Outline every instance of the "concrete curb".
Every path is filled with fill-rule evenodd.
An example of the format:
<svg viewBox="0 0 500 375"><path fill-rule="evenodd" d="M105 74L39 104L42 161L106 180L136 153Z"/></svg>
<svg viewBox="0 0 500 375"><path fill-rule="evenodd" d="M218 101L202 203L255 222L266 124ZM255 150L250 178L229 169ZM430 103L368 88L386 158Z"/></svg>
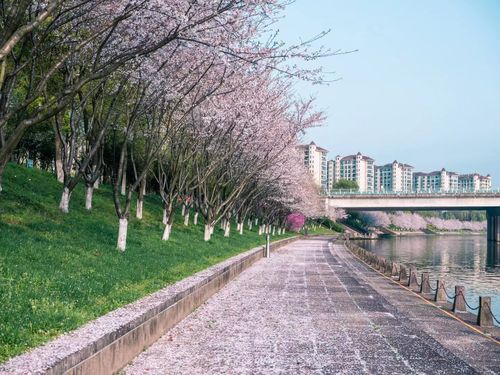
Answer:
<svg viewBox="0 0 500 375"><path fill-rule="evenodd" d="M79 328L29 352L13 358L0 367L0 374L111 374L119 370L181 320L188 315L235 277L264 256L264 246L259 246L193 275L128 305L113 311ZM300 238L300 235L271 243L271 250L273 251Z"/></svg>

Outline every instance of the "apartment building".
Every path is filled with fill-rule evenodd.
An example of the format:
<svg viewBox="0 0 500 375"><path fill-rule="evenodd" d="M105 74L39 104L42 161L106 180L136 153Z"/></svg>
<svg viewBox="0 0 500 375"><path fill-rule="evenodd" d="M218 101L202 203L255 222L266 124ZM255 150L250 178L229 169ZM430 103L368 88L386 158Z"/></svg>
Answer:
<svg viewBox="0 0 500 375"><path fill-rule="evenodd" d="M428 173L418 172L413 174L413 190L418 192L421 191L450 191L458 189L458 180L459 174L454 172L446 171L444 168L440 171L436 171Z"/></svg>
<svg viewBox="0 0 500 375"><path fill-rule="evenodd" d="M375 166L374 176L374 190L377 192L410 192L413 188L413 171L414 167L407 164L399 163L396 159L394 162L381 166Z"/></svg>
<svg viewBox="0 0 500 375"><path fill-rule="evenodd" d="M464 191L486 191L491 190L492 184L492 180L490 175L483 176L477 173L470 174L463 174L458 176L458 189Z"/></svg>
<svg viewBox="0 0 500 375"><path fill-rule="evenodd" d="M311 174L315 183L320 187L326 189L327 185L327 150L318 146L312 141L309 145L300 145L299 148L303 151L304 155L304 164Z"/></svg>
<svg viewBox="0 0 500 375"><path fill-rule="evenodd" d="M335 182L342 180L347 180L354 181L358 184L360 192L374 191L374 159L373 159L358 152L356 155L351 155L343 157L338 156L333 160L329 160L328 165L327 188L330 190Z"/></svg>

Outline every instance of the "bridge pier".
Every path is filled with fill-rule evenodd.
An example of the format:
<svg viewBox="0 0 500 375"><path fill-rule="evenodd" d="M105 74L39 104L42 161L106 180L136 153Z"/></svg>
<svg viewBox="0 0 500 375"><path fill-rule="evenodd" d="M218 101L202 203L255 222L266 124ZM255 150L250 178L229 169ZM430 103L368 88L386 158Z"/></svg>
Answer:
<svg viewBox="0 0 500 375"><path fill-rule="evenodd" d="M487 237L488 241L500 242L500 209L497 208L493 209L487 209Z"/></svg>

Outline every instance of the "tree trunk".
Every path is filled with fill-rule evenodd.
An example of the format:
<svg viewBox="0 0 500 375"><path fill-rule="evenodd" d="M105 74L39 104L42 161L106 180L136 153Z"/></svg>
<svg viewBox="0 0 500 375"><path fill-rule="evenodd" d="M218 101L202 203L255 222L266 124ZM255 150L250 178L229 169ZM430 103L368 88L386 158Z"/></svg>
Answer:
<svg viewBox="0 0 500 375"><path fill-rule="evenodd" d="M241 236L243 233L244 226L244 222L243 221L239 223L239 232Z"/></svg>
<svg viewBox="0 0 500 375"><path fill-rule="evenodd" d="M127 187L127 177L125 169L122 176L121 187L121 195L125 196L126 195Z"/></svg>
<svg viewBox="0 0 500 375"><path fill-rule="evenodd" d="M86 188L86 194L85 207L87 210L91 210L92 208L93 193L94 187L93 185L87 185Z"/></svg>
<svg viewBox="0 0 500 375"><path fill-rule="evenodd" d="M196 225L197 225L198 221L198 219L199 213L197 212L195 212L193 220L193 224Z"/></svg>
<svg viewBox="0 0 500 375"><path fill-rule="evenodd" d="M187 226L189 225L189 221L190 211L189 209L186 209L184 215L184 225Z"/></svg>
<svg viewBox="0 0 500 375"><path fill-rule="evenodd" d="M258 225L258 218L255 218L255 225Z"/></svg>
<svg viewBox="0 0 500 375"><path fill-rule="evenodd" d="M64 187L60 202L59 207L60 211L64 213L68 213L69 211L69 205L71 194L71 193L68 187Z"/></svg>
<svg viewBox="0 0 500 375"><path fill-rule="evenodd" d="M137 199L136 208L136 215L137 219L142 220L143 216L144 195L146 181L144 178L141 182L139 189L139 194Z"/></svg>
<svg viewBox="0 0 500 375"><path fill-rule="evenodd" d="M205 224L204 237L204 241L209 241L211 239L212 229L211 225L209 224Z"/></svg>
<svg viewBox="0 0 500 375"><path fill-rule="evenodd" d="M62 141L57 130L55 123L53 124L54 132L55 155L55 168L57 179L60 183L64 183L64 175L62 157Z"/></svg>
<svg viewBox="0 0 500 375"><path fill-rule="evenodd" d="M224 237L229 237L230 235L230 220L226 220L224 230Z"/></svg>
<svg viewBox="0 0 500 375"><path fill-rule="evenodd" d="M126 218L120 218L119 221L119 227L117 245L117 249L120 251L125 251L126 247L127 236L128 228L128 219Z"/></svg>
<svg viewBox="0 0 500 375"><path fill-rule="evenodd" d="M261 235L262 233L262 226L261 224L258 228L258 235Z"/></svg>
<svg viewBox="0 0 500 375"><path fill-rule="evenodd" d="M136 218L140 220L142 220L143 216L143 199L141 199L138 197L136 204Z"/></svg>
<svg viewBox="0 0 500 375"><path fill-rule="evenodd" d="M167 211L165 207L163 209L163 218L162 223L166 225L167 223Z"/></svg>
<svg viewBox="0 0 500 375"><path fill-rule="evenodd" d="M98 177L94 183L94 189L99 189L101 177L99 177L99 179Z"/></svg>
<svg viewBox="0 0 500 375"><path fill-rule="evenodd" d="M163 233L162 240L165 241L169 240L169 238L171 233L172 225L171 223L167 223L165 226L164 232Z"/></svg>
<svg viewBox="0 0 500 375"><path fill-rule="evenodd" d="M127 189L127 157L128 151L126 146L124 152L123 169L121 183L121 195L124 196L126 195Z"/></svg>
<svg viewBox="0 0 500 375"><path fill-rule="evenodd" d="M186 207L183 203L181 210L181 216L184 216L185 215Z"/></svg>
<svg viewBox="0 0 500 375"><path fill-rule="evenodd" d="M249 230L252 230L253 226L253 221L249 219L248 226Z"/></svg>

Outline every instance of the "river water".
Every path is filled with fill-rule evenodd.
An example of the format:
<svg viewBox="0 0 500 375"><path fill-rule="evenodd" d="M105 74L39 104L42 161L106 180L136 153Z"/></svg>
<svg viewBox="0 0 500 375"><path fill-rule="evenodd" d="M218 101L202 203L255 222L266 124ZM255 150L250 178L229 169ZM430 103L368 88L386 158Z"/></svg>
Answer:
<svg viewBox="0 0 500 375"><path fill-rule="evenodd" d="M500 320L500 245L486 241L486 235L418 235L420 236L391 237L374 240L359 241L360 246L392 261L397 261L409 266L414 265L419 273L426 271L430 273L431 285L435 289L435 279L444 279L448 294L453 295L455 285L465 285L465 294L467 302L473 307L478 306L478 296L492 296L492 310L497 319Z"/></svg>

